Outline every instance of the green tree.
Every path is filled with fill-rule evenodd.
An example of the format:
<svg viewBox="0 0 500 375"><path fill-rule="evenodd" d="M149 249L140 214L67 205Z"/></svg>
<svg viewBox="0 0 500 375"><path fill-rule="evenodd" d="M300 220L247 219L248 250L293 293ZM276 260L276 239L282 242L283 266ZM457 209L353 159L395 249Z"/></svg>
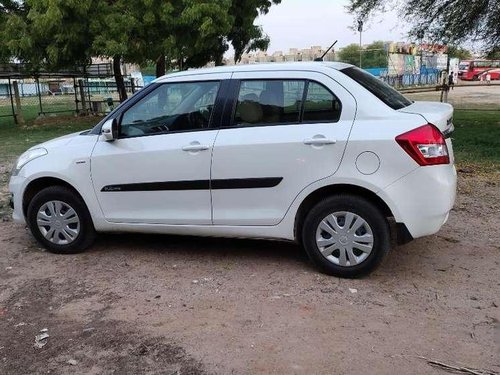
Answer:
<svg viewBox="0 0 500 375"><path fill-rule="evenodd" d="M167 68L185 69L204 65L211 61L221 60L224 53L227 49L225 38L230 29L232 20L229 16L227 11L231 0L173 0L169 1L159 0L133 0L127 2L130 12L140 26L135 32L140 42L137 49L141 51L140 56L155 64L156 76L164 75Z"/></svg>
<svg viewBox="0 0 500 375"><path fill-rule="evenodd" d="M123 101L127 99L126 89L121 69L121 64L126 61L135 62L141 54L142 49L141 38L138 32L140 29L137 18L130 10L130 6L133 5L133 1L121 0L113 0L109 1L97 1L95 11L98 16L92 18L91 29L93 37L90 50L94 56L111 57L114 75L120 100Z"/></svg>
<svg viewBox="0 0 500 375"><path fill-rule="evenodd" d="M489 52L486 56L486 58L491 59L499 60L500 58L500 46L496 46L498 47L495 47L490 51Z"/></svg>
<svg viewBox="0 0 500 375"><path fill-rule="evenodd" d="M193 67L199 67L204 65L211 61L220 62L224 53L227 49L225 42L225 37L229 32L231 28L231 19L228 14L227 10L230 5L230 0L200 0L196 1L188 0L177 0L173 2L174 4L174 19L168 39L166 41L166 56L172 60L176 60L178 68L182 70Z"/></svg>
<svg viewBox="0 0 500 375"><path fill-rule="evenodd" d="M449 57L454 58L459 58L459 60L465 60L469 59L473 56L472 55L470 51L464 48L452 45L448 46L448 53Z"/></svg>
<svg viewBox="0 0 500 375"><path fill-rule="evenodd" d="M254 21L260 15L268 14L270 7L274 4L279 4L282 0L232 0L229 10L229 14L233 20L231 29L227 37L235 52L234 57L235 62L240 61L243 53L253 51L258 49L265 50L269 47L270 40L268 36L264 34L263 30L260 26L254 25Z"/></svg>
<svg viewBox="0 0 500 375"><path fill-rule="evenodd" d="M260 15L268 13L270 8L273 4L279 4L282 0L206 0L195 2L183 0L173 1L174 7L174 16L169 23L169 29L163 34L171 36L162 47L164 55L159 54L159 58L155 60L157 68L156 72L157 76L165 74L165 66L160 65L165 61L163 56L167 56L167 63L175 61L178 69L183 69L202 66L213 60L217 66L222 64L223 56L231 44L235 51L235 62L239 61L243 53L258 49L267 50L270 41L260 26L254 25L255 19Z"/></svg>
<svg viewBox="0 0 500 375"><path fill-rule="evenodd" d="M346 46L339 50L338 56L340 61L359 66L360 54L360 48L359 44L357 44L353 43Z"/></svg>
<svg viewBox="0 0 500 375"><path fill-rule="evenodd" d="M12 54L9 47L7 42L8 38L6 33L7 31L7 24L9 17L15 14L20 15L24 13L25 11L23 2L17 1L7 0L9 1L0 1L0 63L8 62L11 58Z"/></svg>
<svg viewBox="0 0 500 375"><path fill-rule="evenodd" d="M63 2L48 0L28 0L23 3L19 2L19 7L17 11L7 13L2 35L9 54L23 62L29 63L34 71L41 69L53 70L85 65L89 63L91 42L89 14L93 1L87 0Z"/></svg>
<svg viewBox="0 0 500 375"><path fill-rule="evenodd" d="M33 0L0 2L0 48L4 42L7 48L0 52L18 59L31 64L36 69L47 69L54 70L88 65L94 56L112 57L114 74L121 101L127 98L121 68L122 61L144 65L153 62L156 66L156 75L163 75L167 67L182 69L203 66L212 60L221 65L223 54L232 43L239 57L245 51L258 48L266 49L270 39L253 22L258 15L267 12L272 4L277 4L282 0L247 0L239 2L235 0L105 0ZM3 11L3 4L16 7L20 11Z"/></svg>
<svg viewBox="0 0 500 375"><path fill-rule="evenodd" d="M491 50L500 45L500 0L474 0L470 1L452 0L406 0L402 1L392 0L350 0L349 11L357 14L359 19L365 19L375 12L384 10L389 7L399 9L401 15L413 25L410 35L418 39L425 37L432 41L439 41L449 43L456 43L473 40L482 42L486 49Z"/></svg>
<svg viewBox="0 0 500 375"><path fill-rule="evenodd" d="M385 42L381 41L376 41L366 46L362 52L362 65L364 68L387 67L387 54L385 50Z"/></svg>

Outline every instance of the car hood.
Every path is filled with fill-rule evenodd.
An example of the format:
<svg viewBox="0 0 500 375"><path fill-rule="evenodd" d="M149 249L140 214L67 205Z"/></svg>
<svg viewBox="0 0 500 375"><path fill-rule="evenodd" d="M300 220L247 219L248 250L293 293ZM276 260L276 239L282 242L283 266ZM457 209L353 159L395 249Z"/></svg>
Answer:
<svg viewBox="0 0 500 375"><path fill-rule="evenodd" d="M81 131L69 134L49 140L40 144L38 144L30 148L31 149L39 148L42 147L47 149L48 150L65 146L72 142L75 139L80 136L85 132Z"/></svg>
<svg viewBox="0 0 500 375"><path fill-rule="evenodd" d="M418 114L420 114L427 122L432 124L439 128L441 132L445 133L450 131L452 127L453 106L447 103L434 102L426 101L417 101L408 106L398 110L400 112Z"/></svg>

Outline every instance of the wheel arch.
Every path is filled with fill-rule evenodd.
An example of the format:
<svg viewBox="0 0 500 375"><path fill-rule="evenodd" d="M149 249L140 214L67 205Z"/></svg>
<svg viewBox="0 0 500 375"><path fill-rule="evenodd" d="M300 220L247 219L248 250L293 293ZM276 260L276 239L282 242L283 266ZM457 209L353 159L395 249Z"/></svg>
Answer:
<svg viewBox="0 0 500 375"><path fill-rule="evenodd" d="M297 242L301 243L301 228L307 214L311 208L323 199L329 196L340 194L347 194L361 197L367 199L378 207L385 217L392 217L394 216L390 208L384 200L374 192L366 188L360 186L349 184L335 184L324 186L313 191L302 201L296 213L294 227L294 236Z"/></svg>
<svg viewBox="0 0 500 375"><path fill-rule="evenodd" d="M86 204L82 196L75 187L66 181L56 177L39 177L30 182L29 183L24 190L22 200L22 209L24 217L26 218L29 204L36 194L42 190L48 187L53 186L61 186L67 188L73 192Z"/></svg>

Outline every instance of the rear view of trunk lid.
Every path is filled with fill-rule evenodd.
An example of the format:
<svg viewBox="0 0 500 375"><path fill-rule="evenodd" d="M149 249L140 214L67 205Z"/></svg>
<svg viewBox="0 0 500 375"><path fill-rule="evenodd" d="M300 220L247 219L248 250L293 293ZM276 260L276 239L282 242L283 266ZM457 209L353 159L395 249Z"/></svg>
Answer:
<svg viewBox="0 0 500 375"><path fill-rule="evenodd" d="M450 136L454 129L452 121L453 111L453 106L447 103L421 101L417 101L408 106L398 110L400 112L416 114L421 115L427 122L436 126L443 134L447 138Z"/></svg>
<svg viewBox="0 0 500 375"><path fill-rule="evenodd" d="M423 118L423 120L437 127L441 131L446 142L451 163L454 164L454 159L451 136L454 130L453 119L453 106L447 103L423 101L417 101L408 106L397 110L400 112L409 113L419 115Z"/></svg>

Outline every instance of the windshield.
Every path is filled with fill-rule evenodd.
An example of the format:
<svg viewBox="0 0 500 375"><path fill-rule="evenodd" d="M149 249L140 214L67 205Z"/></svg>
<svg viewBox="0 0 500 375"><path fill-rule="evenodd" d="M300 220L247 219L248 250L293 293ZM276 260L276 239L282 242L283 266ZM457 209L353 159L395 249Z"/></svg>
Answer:
<svg viewBox="0 0 500 375"><path fill-rule="evenodd" d="M460 64L459 67L460 70L467 70L469 66L469 64Z"/></svg>
<svg viewBox="0 0 500 375"><path fill-rule="evenodd" d="M390 86L369 73L356 67L350 67L339 70L348 76L369 91L387 105L393 109L397 110L408 106L412 104L412 102Z"/></svg>

